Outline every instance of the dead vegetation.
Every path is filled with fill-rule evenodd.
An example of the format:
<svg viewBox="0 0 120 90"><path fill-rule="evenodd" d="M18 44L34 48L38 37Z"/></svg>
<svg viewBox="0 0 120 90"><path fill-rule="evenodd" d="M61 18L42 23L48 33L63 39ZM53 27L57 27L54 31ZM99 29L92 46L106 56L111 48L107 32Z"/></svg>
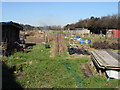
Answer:
<svg viewBox="0 0 120 90"><path fill-rule="evenodd" d="M89 77L93 76L91 69L90 69L88 64L86 64L81 68L83 69L81 69L84 74L84 76L89 78Z"/></svg>
<svg viewBox="0 0 120 90"><path fill-rule="evenodd" d="M119 43L114 41L114 43L112 43L108 41L97 41L99 42L94 42L93 45L91 45L92 48L99 49L109 49L118 50L119 48Z"/></svg>
<svg viewBox="0 0 120 90"><path fill-rule="evenodd" d="M67 49L64 38L64 35L60 34L56 34L55 36L54 34L53 47L51 51L51 55L53 56L56 55L60 55L66 52Z"/></svg>
<svg viewBox="0 0 120 90"><path fill-rule="evenodd" d="M54 31L50 30L48 31L47 29L46 31L44 30L45 31L39 30L35 30L31 31L25 31L25 35L28 35L28 37L26 37L25 42L28 43L44 43L42 42L47 43L53 40L53 37L51 33Z"/></svg>
<svg viewBox="0 0 120 90"><path fill-rule="evenodd" d="M44 32L43 31L39 31L35 30L36 31L26 31L25 33L30 36L26 38L25 41L25 42L30 43L39 43L44 42Z"/></svg>

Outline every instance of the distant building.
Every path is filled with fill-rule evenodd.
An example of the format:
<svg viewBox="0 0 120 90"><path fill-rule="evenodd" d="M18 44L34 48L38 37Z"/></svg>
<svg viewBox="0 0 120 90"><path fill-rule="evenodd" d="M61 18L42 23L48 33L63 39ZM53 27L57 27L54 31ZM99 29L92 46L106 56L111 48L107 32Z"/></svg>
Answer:
<svg viewBox="0 0 120 90"><path fill-rule="evenodd" d="M120 30L113 30L113 37L116 38L120 38Z"/></svg>
<svg viewBox="0 0 120 90"><path fill-rule="evenodd" d="M83 29L79 30L75 30L76 34L90 34L90 30L86 29Z"/></svg>
<svg viewBox="0 0 120 90"><path fill-rule="evenodd" d="M83 30L85 28L76 28L73 30Z"/></svg>
<svg viewBox="0 0 120 90"><path fill-rule="evenodd" d="M44 26L39 28L41 29L39 30L51 30L51 27L49 26Z"/></svg>
<svg viewBox="0 0 120 90"><path fill-rule="evenodd" d="M108 30L107 31L106 35L107 37L120 38L120 30L110 29Z"/></svg>

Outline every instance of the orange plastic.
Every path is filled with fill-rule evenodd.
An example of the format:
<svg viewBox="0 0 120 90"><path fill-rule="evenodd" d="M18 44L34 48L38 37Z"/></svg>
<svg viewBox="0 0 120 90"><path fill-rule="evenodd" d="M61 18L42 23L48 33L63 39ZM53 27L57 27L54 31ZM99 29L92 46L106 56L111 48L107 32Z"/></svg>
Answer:
<svg viewBox="0 0 120 90"><path fill-rule="evenodd" d="M114 33L113 37L116 38L120 38L120 30L113 30L113 35Z"/></svg>

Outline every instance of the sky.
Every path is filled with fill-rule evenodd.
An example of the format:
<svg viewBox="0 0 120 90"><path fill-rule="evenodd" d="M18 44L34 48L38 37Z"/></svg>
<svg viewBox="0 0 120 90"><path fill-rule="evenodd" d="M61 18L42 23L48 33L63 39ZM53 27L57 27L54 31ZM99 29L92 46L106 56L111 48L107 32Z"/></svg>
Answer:
<svg viewBox="0 0 120 90"><path fill-rule="evenodd" d="M2 21L12 21L23 24L27 24L35 26L53 25L59 25L63 26L68 24L75 23L82 19L90 18L91 16L100 17L114 14L118 14L118 2L2 2Z"/></svg>

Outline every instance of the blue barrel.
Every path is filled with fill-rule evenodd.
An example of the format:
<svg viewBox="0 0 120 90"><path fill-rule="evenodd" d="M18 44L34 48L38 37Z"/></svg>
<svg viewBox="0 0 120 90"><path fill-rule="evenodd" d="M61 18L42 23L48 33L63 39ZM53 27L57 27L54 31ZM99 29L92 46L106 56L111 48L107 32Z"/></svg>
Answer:
<svg viewBox="0 0 120 90"><path fill-rule="evenodd" d="M91 40L87 40L87 43L91 43Z"/></svg>
<svg viewBox="0 0 120 90"><path fill-rule="evenodd" d="M86 45L87 44L91 43L91 40L85 40Z"/></svg>
<svg viewBox="0 0 120 90"><path fill-rule="evenodd" d="M80 42L78 43L82 44L86 42L85 41L84 39L80 39Z"/></svg>
<svg viewBox="0 0 120 90"><path fill-rule="evenodd" d="M76 38L80 38L80 36L76 36Z"/></svg>

